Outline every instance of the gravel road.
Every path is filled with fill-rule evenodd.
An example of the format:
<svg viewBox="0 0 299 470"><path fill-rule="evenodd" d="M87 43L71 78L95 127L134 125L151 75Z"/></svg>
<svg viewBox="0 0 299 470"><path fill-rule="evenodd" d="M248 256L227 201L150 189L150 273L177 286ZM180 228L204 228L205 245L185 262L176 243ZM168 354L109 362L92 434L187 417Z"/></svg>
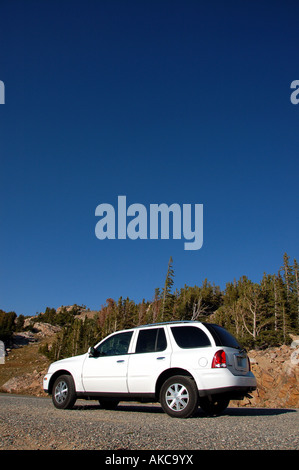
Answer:
<svg viewBox="0 0 299 470"><path fill-rule="evenodd" d="M116 411L102 410L96 401L77 400L74 410L58 410L53 407L51 399L5 394L0 394L0 450L116 450L262 450L299 450L299 409L228 408L222 416L213 418L205 417L200 410L195 417L184 420L170 417L162 412L159 404L137 404L121 402Z"/></svg>

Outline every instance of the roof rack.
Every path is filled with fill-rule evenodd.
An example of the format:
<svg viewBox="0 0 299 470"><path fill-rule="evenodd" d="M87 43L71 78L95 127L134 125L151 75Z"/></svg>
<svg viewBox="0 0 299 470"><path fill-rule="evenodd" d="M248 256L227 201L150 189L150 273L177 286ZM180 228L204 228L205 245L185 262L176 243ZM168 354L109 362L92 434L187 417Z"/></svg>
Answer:
<svg viewBox="0 0 299 470"><path fill-rule="evenodd" d="M172 320L174 321L159 322L150 324L140 325L139 325L134 328L142 328L152 326L156 326L172 324L191 323L200 323L199 321L193 320L176 320L178 321Z"/></svg>

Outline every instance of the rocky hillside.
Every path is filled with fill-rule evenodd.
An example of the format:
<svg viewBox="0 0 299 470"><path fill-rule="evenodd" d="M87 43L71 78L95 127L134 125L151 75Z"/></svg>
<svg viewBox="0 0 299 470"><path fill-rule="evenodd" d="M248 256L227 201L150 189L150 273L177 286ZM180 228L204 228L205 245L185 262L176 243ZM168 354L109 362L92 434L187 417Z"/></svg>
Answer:
<svg viewBox="0 0 299 470"><path fill-rule="evenodd" d="M247 398L239 402L231 402L231 406L265 407L272 408L299 408L299 337L294 337L291 346L283 346L260 351L250 350L249 354L252 370L258 380L258 389L252 393L252 398ZM34 324L34 332L26 332L14 334L13 345L5 359L5 364L0 365L0 392L45 396L42 387L42 379L47 370L49 363L48 359L39 353L39 347L45 343L51 344L55 339L60 327L38 322Z"/></svg>
<svg viewBox="0 0 299 470"><path fill-rule="evenodd" d="M51 344L55 340L57 332L60 331L60 327L55 326L45 323L40 323L36 322L34 325L34 332L29 331L14 333L12 347L8 349L4 364L0 366L0 392L35 395L36 396L45 396L42 387L42 379L47 370L50 362L45 356L39 353L39 348L46 342Z"/></svg>
<svg viewBox="0 0 299 470"><path fill-rule="evenodd" d="M256 391L252 393L253 399L247 398L236 405L243 406L263 407L274 408L299 408L299 337L294 337L291 346L284 345L276 348L271 348L261 351L252 350L248 352L251 363L251 368L257 379L258 386Z"/></svg>

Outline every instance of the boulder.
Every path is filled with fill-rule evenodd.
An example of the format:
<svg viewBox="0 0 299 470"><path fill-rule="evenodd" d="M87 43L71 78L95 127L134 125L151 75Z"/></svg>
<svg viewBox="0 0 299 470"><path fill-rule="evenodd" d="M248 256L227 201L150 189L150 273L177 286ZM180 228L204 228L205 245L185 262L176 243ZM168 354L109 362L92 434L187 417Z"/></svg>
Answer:
<svg viewBox="0 0 299 470"><path fill-rule="evenodd" d="M250 360L252 372L255 374L257 381L257 390L251 393L253 398L237 402L237 406L251 406L277 408L299 408L299 346L294 347L284 345L276 348L270 348L264 351L259 351L253 350L248 353Z"/></svg>

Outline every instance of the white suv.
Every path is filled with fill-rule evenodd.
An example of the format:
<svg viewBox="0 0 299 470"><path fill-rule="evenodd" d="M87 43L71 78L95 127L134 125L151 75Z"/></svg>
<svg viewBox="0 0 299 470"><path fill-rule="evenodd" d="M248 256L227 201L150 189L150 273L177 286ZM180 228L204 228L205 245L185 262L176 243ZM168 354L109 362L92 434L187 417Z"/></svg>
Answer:
<svg viewBox="0 0 299 470"><path fill-rule="evenodd" d="M104 408L114 409L123 400L147 402L160 402L164 411L171 416L185 418L192 416L199 405L207 415L219 414L228 406L230 399L242 399L256 388L256 380L250 369L250 362L245 350L241 348L236 339L223 328L218 325L191 321L152 324L116 332L108 336L85 354L57 361L51 364L43 382L44 390L52 395L53 404L58 408L72 408L77 398L97 399Z"/></svg>

